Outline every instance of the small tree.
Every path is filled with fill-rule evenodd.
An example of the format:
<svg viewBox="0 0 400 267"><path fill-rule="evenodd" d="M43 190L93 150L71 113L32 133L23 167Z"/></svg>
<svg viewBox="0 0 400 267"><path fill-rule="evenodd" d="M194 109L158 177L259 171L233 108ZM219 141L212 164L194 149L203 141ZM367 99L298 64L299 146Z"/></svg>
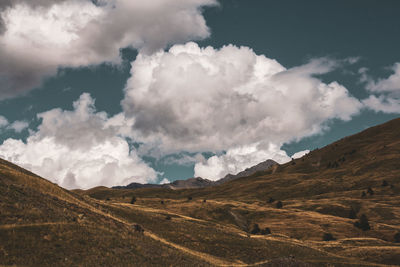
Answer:
<svg viewBox="0 0 400 267"><path fill-rule="evenodd" d="M255 234L253 235L258 234L260 233L260 229L258 224L254 224L252 231L251 229L251 234Z"/></svg>
<svg viewBox="0 0 400 267"><path fill-rule="evenodd" d="M267 235L271 234L271 232L270 228L266 227L266 228L261 230L261 234L263 235Z"/></svg>
<svg viewBox="0 0 400 267"><path fill-rule="evenodd" d="M133 196L130 202L131 204L135 204L135 203L137 200L135 196Z"/></svg>
<svg viewBox="0 0 400 267"><path fill-rule="evenodd" d="M283 203L280 201L279 200L276 204L276 208L280 209L281 208L283 207Z"/></svg>
<svg viewBox="0 0 400 267"><path fill-rule="evenodd" d="M371 196L374 195L374 192L372 188L370 187L369 188L368 186L367 193L371 195Z"/></svg>
<svg viewBox="0 0 400 267"><path fill-rule="evenodd" d="M323 236L323 241L329 241L336 240L331 233L324 233Z"/></svg>
<svg viewBox="0 0 400 267"><path fill-rule="evenodd" d="M171 216L169 215L167 215L166 218L166 220L171 220Z"/></svg>
<svg viewBox="0 0 400 267"><path fill-rule="evenodd" d="M204 198L203 203L206 203L207 200L205 199Z"/></svg>
<svg viewBox="0 0 400 267"><path fill-rule="evenodd" d="M270 197L269 196L268 203L272 203L276 200L274 198Z"/></svg>
<svg viewBox="0 0 400 267"><path fill-rule="evenodd" d="M394 242L399 243L400 243L400 232L397 232L394 236Z"/></svg>
<svg viewBox="0 0 400 267"><path fill-rule="evenodd" d="M361 195L361 197L366 197L366 192L364 190Z"/></svg>
<svg viewBox="0 0 400 267"><path fill-rule="evenodd" d="M381 185L384 187L385 187L389 185L387 181L385 180L383 180Z"/></svg>
<svg viewBox="0 0 400 267"><path fill-rule="evenodd" d="M164 202L162 199L160 202L163 206Z"/></svg>
<svg viewBox="0 0 400 267"><path fill-rule="evenodd" d="M369 224L367 216L364 214L362 214L359 220L360 221L355 222L354 225L355 227L359 228L364 231L370 230L371 229Z"/></svg>
<svg viewBox="0 0 400 267"><path fill-rule="evenodd" d="M192 196L188 196L187 199L189 201L193 200L192 199Z"/></svg>

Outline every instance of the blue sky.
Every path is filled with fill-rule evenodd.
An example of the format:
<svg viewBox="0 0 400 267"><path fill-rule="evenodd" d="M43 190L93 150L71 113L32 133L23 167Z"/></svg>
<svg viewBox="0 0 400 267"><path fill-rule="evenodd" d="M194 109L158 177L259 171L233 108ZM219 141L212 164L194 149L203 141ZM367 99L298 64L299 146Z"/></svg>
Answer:
<svg viewBox="0 0 400 267"><path fill-rule="evenodd" d="M176 1L158 0L148 3L123 0L90 2L86 0L32 1L17 0L0 3L1 19L0 48L0 156L23 166L67 188L120 185L132 182L154 182L189 178L195 175L215 180L229 173L234 173L269 158L284 162L297 152L311 150L328 144L343 137L399 116L400 110L400 35L399 2L394 0L377 1L367 0L339 1L252 1L238 0L222 1L204 0Z"/></svg>

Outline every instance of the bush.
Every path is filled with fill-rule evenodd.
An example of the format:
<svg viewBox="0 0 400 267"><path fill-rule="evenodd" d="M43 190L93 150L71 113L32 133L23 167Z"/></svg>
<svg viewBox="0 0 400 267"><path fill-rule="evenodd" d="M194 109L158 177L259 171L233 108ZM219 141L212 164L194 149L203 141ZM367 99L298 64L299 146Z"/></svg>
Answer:
<svg viewBox="0 0 400 267"><path fill-rule="evenodd" d="M361 195L361 197L366 197L366 192L364 190Z"/></svg>
<svg viewBox="0 0 400 267"><path fill-rule="evenodd" d="M167 215L169 216L166 216L166 220L171 220L171 216Z"/></svg>
<svg viewBox="0 0 400 267"><path fill-rule="evenodd" d="M357 217L357 215L354 209L352 207L349 213L349 216L347 216L351 219L356 219Z"/></svg>
<svg viewBox="0 0 400 267"><path fill-rule="evenodd" d="M203 203L206 203L206 199L205 200L204 198Z"/></svg>
<svg viewBox="0 0 400 267"><path fill-rule="evenodd" d="M389 185L387 181L385 180L383 180L381 185L384 187Z"/></svg>
<svg viewBox="0 0 400 267"><path fill-rule="evenodd" d="M143 227L141 225L137 224L136 224L132 227L134 227L134 231L139 233L143 233L144 231Z"/></svg>
<svg viewBox="0 0 400 267"><path fill-rule="evenodd" d="M374 192L372 188L370 187L368 187L367 192L368 194L373 195L374 195Z"/></svg>
<svg viewBox="0 0 400 267"><path fill-rule="evenodd" d="M324 233L323 236L323 241L329 241L336 240L331 233Z"/></svg>
<svg viewBox="0 0 400 267"><path fill-rule="evenodd" d="M253 228L250 233L254 235L260 233L260 229L258 224L254 224Z"/></svg>
<svg viewBox="0 0 400 267"><path fill-rule="evenodd" d="M130 202L131 204L135 204L135 203L137 200L135 196L133 196Z"/></svg>
<svg viewBox="0 0 400 267"><path fill-rule="evenodd" d="M280 201L279 200L276 204L276 208L282 208L283 207L283 203Z"/></svg>
<svg viewBox="0 0 400 267"><path fill-rule="evenodd" d="M271 232L270 228L266 227L265 229L261 230L260 234L263 235L267 235L271 234Z"/></svg>
<svg viewBox="0 0 400 267"><path fill-rule="evenodd" d="M400 243L400 232L397 232L394 236L394 242L399 243Z"/></svg>
<svg viewBox="0 0 400 267"><path fill-rule="evenodd" d="M276 200L274 198L270 197L269 198L267 202L270 203L272 203Z"/></svg>
<svg viewBox="0 0 400 267"><path fill-rule="evenodd" d="M354 225L355 227L359 228L364 231L370 230L371 229L369 224L367 216L364 214L362 214L359 220L360 221L355 222Z"/></svg>
<svg viewBox="0 0 400 267"><path fill-rule="evenodd" d="M160 202L163 206L164 202L162 199Z"/></svg>
<svg viewBox="0 0 400 267"><path fill-rule="evenodd" d="M190 201L192 200L192 196L188 196L187 200Z"/></svg>

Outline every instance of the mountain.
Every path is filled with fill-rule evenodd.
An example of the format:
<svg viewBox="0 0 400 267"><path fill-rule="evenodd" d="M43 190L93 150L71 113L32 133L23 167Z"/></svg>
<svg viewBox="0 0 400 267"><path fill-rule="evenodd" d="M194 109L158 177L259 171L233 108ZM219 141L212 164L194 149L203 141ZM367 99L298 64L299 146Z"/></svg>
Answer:
<svg viewBox="0 0 400 267"><path fill-rule="evenodd" d="M150 210L157 214L168 214L173 217L190 219L193 224L187 229L178 228L180 233L180 244L218 257L248 264L262 263L270 266L399 266L400 258L400 119L396 119L368 129L362 132L342 139L323 148L314 150L301 158L248 176L235 179L216 186L196 189L171 190L164 188L145 188L133 190L119 190L103 188L99 190L80 192L84 195L103 200L107 198L114 203L126 203L133 194L139 206L135 211ZM194 224L204 224L207 230L200 235ZM235 238L248 235L247 241ZM272 234L260 236L260 232ZM293 258L297 263L287 262ZM226 231L224 235L217 231Z"/></svg>
<svg viewBox="0 0 400 267"><path fill-rule="evenodd" d="M201 188L213 186L217 185L239 178L243 177L250 176L260 171L265 171L274 166L278 164L274 161L269 159L265 161L244 170L235 175L229 174L222 178L216 181L213 181L199 177L191 178L184 180L176 180L170 183L159 185L161 184L148 184L132 183L125 186L115 186L111 188L115 189L128 189L151 188L158 188L181 189L188 189Z"/></svg>
<svg viewBox="0 0 400 267"><path fill-rule="evenodd" d="M223 178L220 179L215 182L215 184L220 184L224 183L228 181L234 180L238 178L249 176L253 175L258 172L265 171L276 165L278 165L278 163L270 159L267 160L249 168L245 169L245 170L238 173L236 175L228 174Z"/></svg>

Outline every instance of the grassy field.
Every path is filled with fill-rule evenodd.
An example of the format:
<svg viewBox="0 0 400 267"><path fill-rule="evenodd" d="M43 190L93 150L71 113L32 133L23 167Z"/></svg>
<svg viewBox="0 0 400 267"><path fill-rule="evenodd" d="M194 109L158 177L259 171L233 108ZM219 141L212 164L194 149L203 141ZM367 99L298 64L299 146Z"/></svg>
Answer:
<svg viewBox="0 0 400 267"><path fill-rule="evenodd" d="M273 168L211 188L175 190L157 188L129 190L100 187L87 190L67 191L39 177L5 161L0 161L0 265L35 266L375 266L400 266L400 246L395 237L400 231L400 120L397 119L313 151L302 158ZM369 229L362 229L354 224L363 225L361 217L366 217ZM263 235L255 231L255 223L262 230L269 229ZM132 197L136 197L136 202L131 204Z"/></svg>

